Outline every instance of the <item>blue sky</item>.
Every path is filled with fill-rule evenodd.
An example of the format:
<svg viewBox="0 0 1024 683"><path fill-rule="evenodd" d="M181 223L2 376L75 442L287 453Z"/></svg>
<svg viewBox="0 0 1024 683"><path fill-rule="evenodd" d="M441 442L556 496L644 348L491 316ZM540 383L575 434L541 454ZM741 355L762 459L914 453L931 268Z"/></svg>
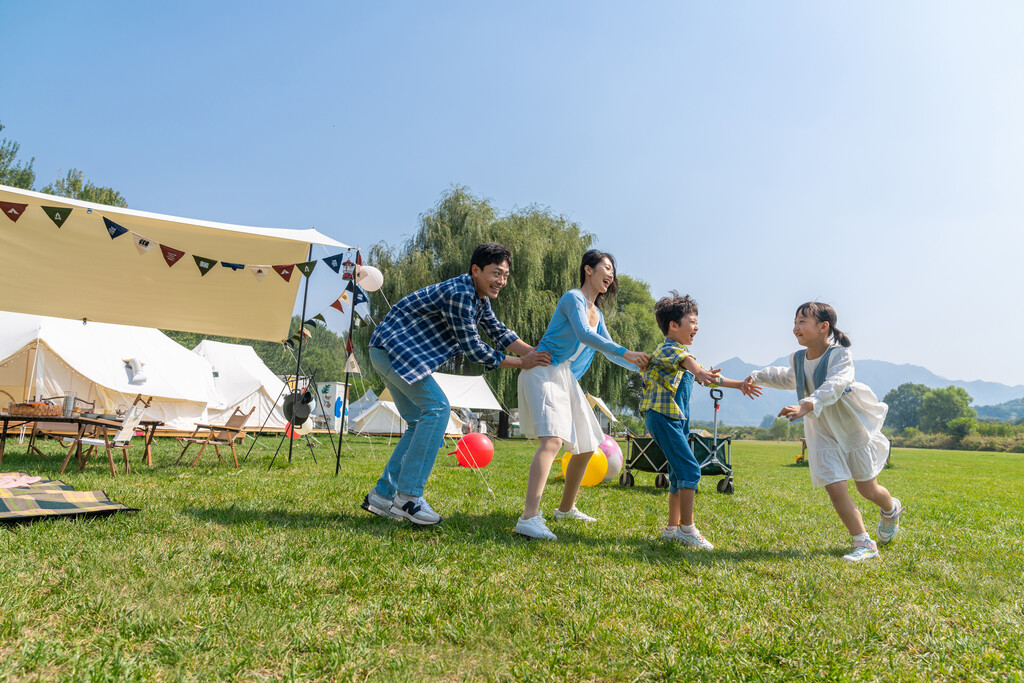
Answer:
<svg viewBox="0 0 1024 683"><path fill-rule="evenodd" d="M482 2L91 3L59 2L0 4L5 43L0 80L0 122L34 162L40 187L71 166L125 194L131 208L248 225L318 229L349 244L398 243L415 232L418 218L453 184L465 185L503 211L538 203L579 222L619 259L620 271L646 279L656 297L672 289L691 293L702 306L695 354L711 362L734 356L764 364L796 348L790 330L795 306L814 297L834 304L857 357L920 364L948 378L1024 384L1024 357L1016 350L1024 329L1018 305L1024 208L1024 50L1019 39L1024 9L1019 3L849 2L722 3Z"/></svg>

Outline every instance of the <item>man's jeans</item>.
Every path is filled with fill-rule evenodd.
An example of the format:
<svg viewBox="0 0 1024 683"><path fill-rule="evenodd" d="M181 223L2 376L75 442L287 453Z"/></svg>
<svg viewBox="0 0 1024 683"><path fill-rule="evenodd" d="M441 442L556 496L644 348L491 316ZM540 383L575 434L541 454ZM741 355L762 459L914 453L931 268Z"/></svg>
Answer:
<svg viewBox="0 0 1024 683"><path fill-rule="evenodd" d="M410 384L398 375L392 367L385 350L372 346L369 351L370 361L389 389L400 415L408 424L408 428L397 444L375 488L378 494L390 499L399 493L415 497L422 496L425 483L431 472L439 450L442 445L451 410L448 400L432 376L428 376L417 382Z"/></svg>

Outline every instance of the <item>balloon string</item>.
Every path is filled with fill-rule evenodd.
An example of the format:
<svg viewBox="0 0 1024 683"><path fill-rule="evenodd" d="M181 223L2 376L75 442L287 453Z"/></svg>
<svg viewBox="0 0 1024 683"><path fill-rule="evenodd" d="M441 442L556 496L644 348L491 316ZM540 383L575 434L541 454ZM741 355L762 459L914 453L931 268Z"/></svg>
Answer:
<svg viewBox="0 0 1024 683"><path fill-rule="evenodd" d="M482 473L481 469L474 458L470 449L466 446L465 454L469 459L471 463L471 469L477 472L488 491L492 496L492 499L496 497L491 487ZM457 447L457 451L462 451L462 447L460 443Z"/></svg>

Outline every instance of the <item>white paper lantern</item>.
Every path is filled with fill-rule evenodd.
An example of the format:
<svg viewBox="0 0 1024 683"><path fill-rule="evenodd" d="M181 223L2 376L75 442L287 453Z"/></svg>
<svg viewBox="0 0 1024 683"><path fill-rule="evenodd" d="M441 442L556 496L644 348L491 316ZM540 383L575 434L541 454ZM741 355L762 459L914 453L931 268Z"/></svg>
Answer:
<svg viewBox="0 0 1024 683"><path fill-rule="evenodd" d="M365 265L357 267L356 278L355 277L356 284L360 285L365 291L370 292L377 291L383 285L383 275L380 270L372 266Z"/></svg>

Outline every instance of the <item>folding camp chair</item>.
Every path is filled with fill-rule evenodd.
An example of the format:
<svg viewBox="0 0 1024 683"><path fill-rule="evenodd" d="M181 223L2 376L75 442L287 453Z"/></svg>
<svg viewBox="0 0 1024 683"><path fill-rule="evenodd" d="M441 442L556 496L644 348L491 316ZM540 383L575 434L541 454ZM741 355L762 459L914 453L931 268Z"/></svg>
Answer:
<svg viewBox="0 0 1024 683"><path fill-rule="evenodd" d="M62 441L69 446L67 455L60 469L60 474L64 472L73 452L77 450L80 455L79 472L83 471L88 459L97 447L103 446L107 453L111 476L116 476L112 453L112 449L121 449L124 455L126 474L130 474L130 463L127 450L132 447L130 442L153 397L144 400L140 393L135 399L121 422L102 419L79 418L80 425L77 437ZM91 436L85 436L85 430L90 427L94 430ZM88 450L83 455L81 451L82 446L89 446ZM116 428L116 432L111 438L110 431Z"/></svg>
<svg viewBox="0 0 1024 683"><path fill-rule="evenodd" d="M224 425L215 425L197 424L192 435L182 440L185 445L175 464L179 463L190 446L195 443L202 444L190 466L195 466L207 445L214 446L219 462L223 462L218 447L222 445L229 446L233 456L236 470L239 466L234 443L245 436L245 425L249 418L255 410L255 405L249 412L244 414L238 407ZM205 434L200 434L201 430L205 430Z"/></svg>

